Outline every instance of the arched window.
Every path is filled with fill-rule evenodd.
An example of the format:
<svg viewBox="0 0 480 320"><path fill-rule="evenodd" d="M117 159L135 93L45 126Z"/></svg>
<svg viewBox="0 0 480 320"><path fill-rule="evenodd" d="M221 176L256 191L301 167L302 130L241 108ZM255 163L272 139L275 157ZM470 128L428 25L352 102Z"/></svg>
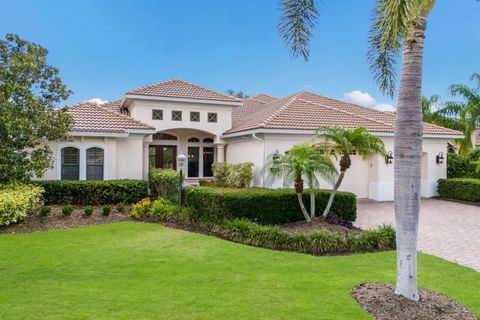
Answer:
<svg viewBox="0 0 480 320"><path fill-rule="evenodd" d="M86 180L103 180L104 174L104 150L98 147L92 147L86 150Z"/></svg>
<svg viewBox="0 0 480 320"><path fill-rule="evenodd" d="M205 143L212 143L215 141L211 138L206 138L202 141Z"/></svg>
<svg viewBox="0 0 480 320"><path fill-rule="evenodd" d="M192 137L188 139L188 142L200 142L200 139L199 139L195 137Z"/></svg>
<svg viewBox="0 0 480 320"><path fill-rule="evenodd" d="M79 165L80 161L79 156L80 153L78 148L73 147L66 147L61 150L61 180L79 180Z"/></svg>

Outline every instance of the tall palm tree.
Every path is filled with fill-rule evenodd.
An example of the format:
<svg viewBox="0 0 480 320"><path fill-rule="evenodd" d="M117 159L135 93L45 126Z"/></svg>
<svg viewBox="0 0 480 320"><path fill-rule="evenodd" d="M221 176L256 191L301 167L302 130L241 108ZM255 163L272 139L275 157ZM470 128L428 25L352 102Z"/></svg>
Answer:
<svg viewBox="0 0 480 320"><path fill-rule="evenodd" d="M283 155L277 154L271 155L268 160L264 169L268 173L267 178L270 183L282 177L284 186L291 186L293 182L299 204L302 212L307 222L311 222L311 217L315 216L315 196L314 189L318 184L318 177L328 180L332 180L336 172L335 166L328 157L321 153L319 149L316 145L309 143L299 145L295 145L287 152ZM310 215L308 213L303 202L302 194L304 189L304 180L306 179L310 189L310 202L311 206Z"/></svg>
<svg viewBox="0 0 480 320"><path fill-rule="evenodd" d="M460 122L458 118L454 117L450 117L444 114L442 110L445 106L439 102L441 96L433 95L428 98L423 96L421 101L422 107L422 117L424 122L435 124L455 130L464 131L464 125Z"/></svg>
<svg viewBox="0 0 480 320"><path fill-rule="evenodd" d="M339 164L340 166L340 174L335 184L326 207L323 213L325 217L329 212L335 196L342 182L346 172L351 167L351 161L350 154L357 153L365 159L371 153L378 153L385 155L385 150L383 141L378 137L371 134L364 127L352 128L346 128L336 126L332 127L318 128L317 135L323 138L326 143L331 143L331 147L336 154L340 156Z"/></svg>
<svg viewBox="0 0 480 320"><path fill-rule="evenodd" d="M468 86L460 84L455 84L450 87L450 92L453 97L461 97L463 101L459 102L448 102L445 107L439 110L439 113L460 118L460 122L464 127L464 138L460 144L460 154L466 156L472 148L472 142L471 137L473 132L480 124L480 73L473 73L470 80L475 82L476 87L470 89Z"/></svg>
<svg viewBox="0 0 480 320"><path fill-rule="evenodd" d="M393 98L396 88L396 56L402 51L402 64L399 89L397 114L396 118L394 151L396 160L394 165L395 209L397 236L397 282L395 292L412 300L418 301L417 278L417 260L416 255L420 201L420 183L422 144L423 131L422 126L421 99L423 54L427 18L436 0L377 0L373 11L374 19L369 38L370 46L368 56L372 73L381 90ZM306 61L309 56L309 45L318 14L314 0L282 0L282 15L279 26L279 32L289 48L292 56L302 55Z"/></svg>

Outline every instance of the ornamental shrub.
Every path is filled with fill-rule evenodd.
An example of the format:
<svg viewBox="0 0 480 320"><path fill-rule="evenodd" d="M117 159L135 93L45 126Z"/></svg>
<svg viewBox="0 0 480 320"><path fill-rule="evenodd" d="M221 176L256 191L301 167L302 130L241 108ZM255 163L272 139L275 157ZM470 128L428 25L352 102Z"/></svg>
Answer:
<svg viewBox="0 0 480 320"><path fill-rule="evenodd" d="M279 224L303 220L304 218L299 207L296 195L293 189L280 189L276 190L260 188L238 189L195 187L189 187L185 189L185 203L191 210L192 216L196 218L208 217L214 219L224 219L245 218L263 224ZM337 192L332 207L332 211L346 221L355 221L356 217L356 195L346 192ZM315 190L316 202L316 212L322 212L328 201L330 195L330 191L324 190ZM303 195L305 204L310 203L308 189Z"/></svg>
<svg viewBox="0 0 480 320"><path fill-rule="evenodd" d="M12 184L10 185L6 185L0 186L0 226L20 222L28 215L36 213L42 205L42 194L45 190L40 187L32 185L16 184Z"/></svg>
<svg viewBox="0 0 480 320"><path fill-rule="evenodd" d="M452 179L442 179L438 180L437 191L441 198L446 198L455 199L474 202L480 202L480 179L464 178L454 178Z"/></svg>
<svg viewBox="0 0 480 320"><path fill-rule="evenodd" d="M480 178L480 173L476 173L476 163L469 158L453 153L448 153L447 158L447 178Z"/></svg>
<svg viewBox="0 0 480 320"><path fill-rule="evenodd" d="M177 191L179 178L179 174L176 170L170 169L165 169L149 168L149 178L150 186L153 192L154 198L168 198L172 196L176 195Z"/></svg>
<svg viewBox="0 0 480 320"><path fill-rule="evenodd" d="M122 203L120 203L116 205L116 208L117 212L122 213L126 212L125 211L125 205Z"/></svg>
<svg viewBox="0 0 480 320"><path fill-rule="evenodd" d="M49 206L43 206L40 211L39 215L42 217L47 217L51 212L52 208Z"/></svg>
<svg viewBox="0 0 480 320"><path fill-rule="evenodd" d="M94 209L92 206L86 206L84 209L84 215L88 217L92 216Z"/></svg>
<svg viewBox="0 0 480 320"><path fill-rule="evenodd" d="M109 216L111 212L112 208L110 204L107 204L102 207L102 215L105 216Z"/></svg>
<svg viewBox="0 0 480 320"><path fill-rule="evenodd" d="M68 205L63 206L62 210L62 214L65 216L70 216L72 213L74 209L72 205L70 204L66 204Z"/></svg>
<svg viewBox="0 0 480 320"><path fill-rule="evenodd" d="M47 204L63 204L68 203L82 205L99 205L113 203L135 203L145 197L149 197L148 181L140 180L132 180L126 179L124 180L82 180L78 181L64 180L34 181L35 184L43 187L45 191L44 197Z"/></svg>
<svg viewBox="0 0 480 320"><path fill-rule="evenodd" d="M249 162L244 163L218 163L212 165L212 169L214 173L214 185L218 187L237 188L246 188L250 186L253 175L252 168L253 170L253 163Z"/></svg>
<svg viewBox="0 0 480 320"><path fill-rule="evenodd" d="M148 198L144 198L137 203L133 205L129 214L129 216L138 219L151 217L150 216L151 200Z"/></svg>
<svg viewBox="0 0 480 320"><path fill-rule="evenodd" d="M473 149L470 153L468 157L470 161L479 161L480 159L480 147L476 147L478 148Z"/></svg>

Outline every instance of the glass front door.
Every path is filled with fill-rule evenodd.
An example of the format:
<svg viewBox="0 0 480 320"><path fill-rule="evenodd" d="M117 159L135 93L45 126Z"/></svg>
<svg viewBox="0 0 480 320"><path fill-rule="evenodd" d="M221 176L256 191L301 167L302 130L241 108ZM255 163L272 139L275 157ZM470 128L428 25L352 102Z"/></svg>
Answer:
<svg viewBox="0 0 480 320"><path fill-rule="evenodd" d="M188 146L188 177L199 177L199 147L194 147L190 146L189 148Z"/></svg>
<svg viewBox="0 0 480 320"><path fill-rule="evenodd" d="M213 176L212 165L214 162L214 147L203 147L203 176L206 177L211 177Z"/></svg>
<svg viewBox="0 0 480 320"><path fill-rule="evenodd" d="M149 163L150 167L158 168L162 168L175 169L176 171L176 159L177 151L176 146L154 145L149 145Z"/></svg>

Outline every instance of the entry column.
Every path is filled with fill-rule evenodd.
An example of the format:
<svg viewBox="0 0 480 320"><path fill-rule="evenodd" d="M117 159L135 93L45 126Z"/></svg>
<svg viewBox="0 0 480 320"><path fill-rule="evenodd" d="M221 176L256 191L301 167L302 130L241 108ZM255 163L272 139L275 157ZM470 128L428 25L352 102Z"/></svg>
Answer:
<svg viewBox="0 0 480 320"><path fill-rule="evenodd" d="M217 144L219 143L215 144L215 145L217 149L217 163L221 163L225 162L225 144Z"/></svg>

